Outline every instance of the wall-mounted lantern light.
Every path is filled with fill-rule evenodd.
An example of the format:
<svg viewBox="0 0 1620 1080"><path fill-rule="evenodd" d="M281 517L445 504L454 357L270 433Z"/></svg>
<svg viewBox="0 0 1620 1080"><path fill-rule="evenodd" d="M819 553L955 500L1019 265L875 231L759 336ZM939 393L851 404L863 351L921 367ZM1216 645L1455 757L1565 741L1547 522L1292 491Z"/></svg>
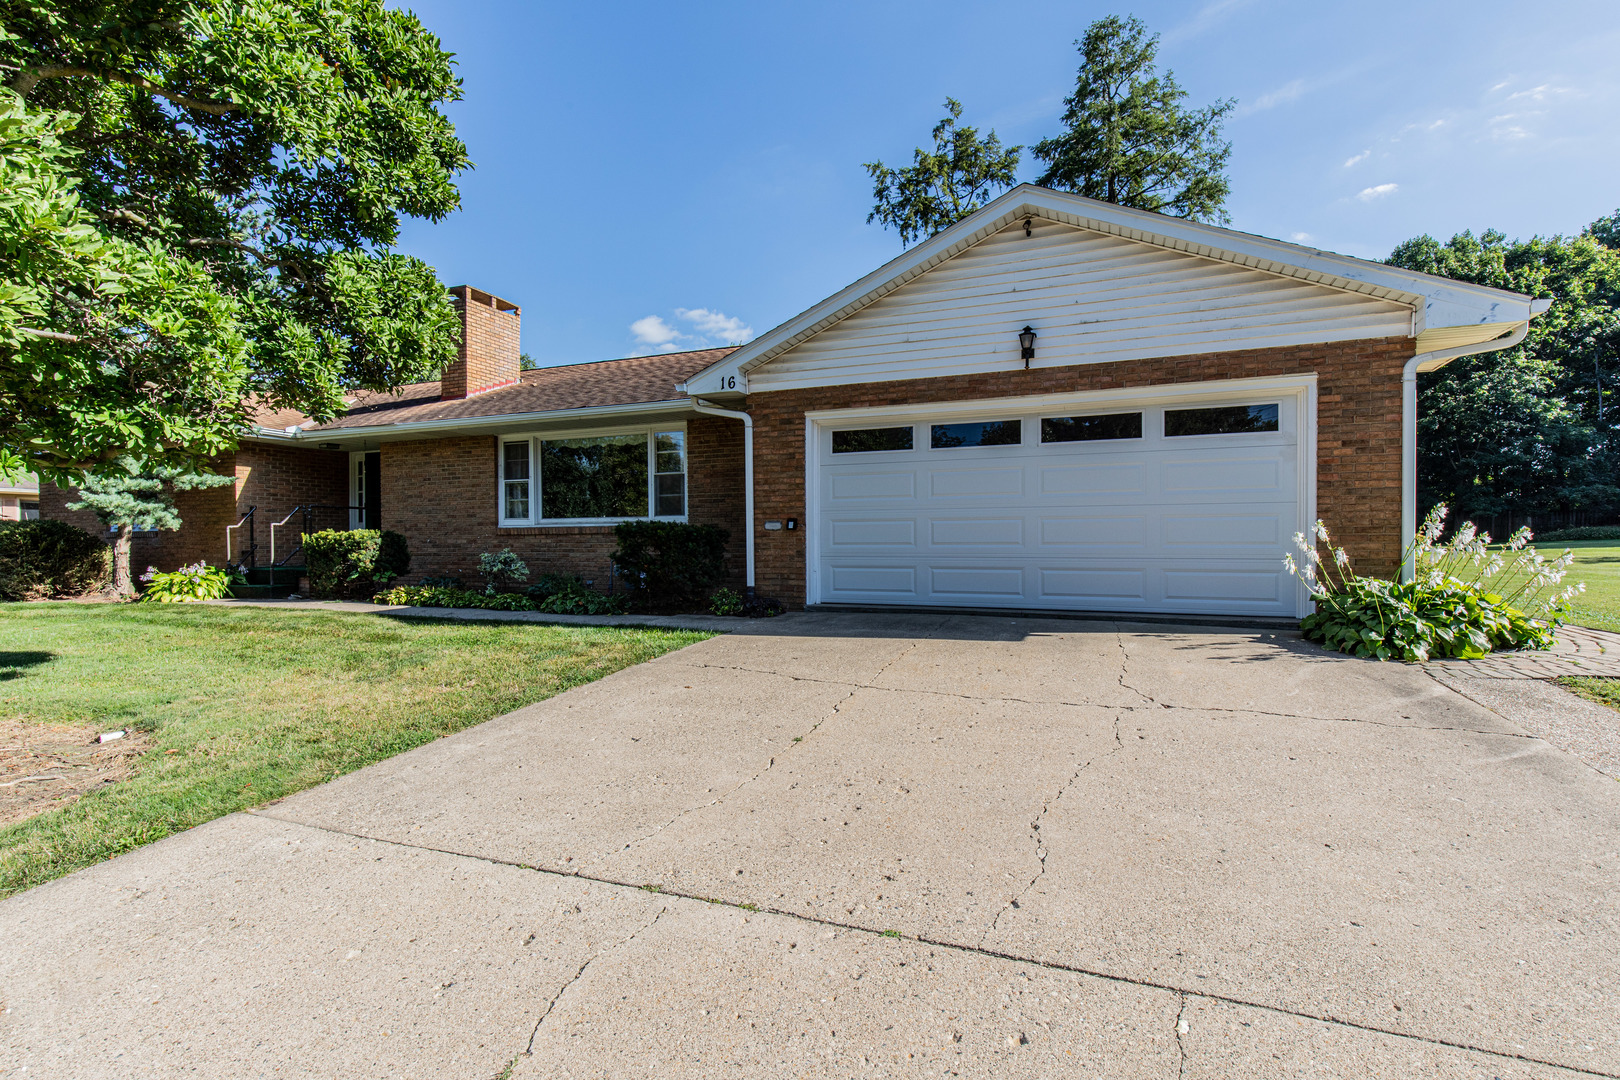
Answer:
<svg viewBox="0 0 1620 1080"><path fill-rule="evenodd" d="M1037 335L1034 329L1030 326L1026 325L1019 334L1019 340L1021 352L1021 357L1025 363L1025 367L1029 368L1029 361L1035 357L1035 342Z"/></svg>

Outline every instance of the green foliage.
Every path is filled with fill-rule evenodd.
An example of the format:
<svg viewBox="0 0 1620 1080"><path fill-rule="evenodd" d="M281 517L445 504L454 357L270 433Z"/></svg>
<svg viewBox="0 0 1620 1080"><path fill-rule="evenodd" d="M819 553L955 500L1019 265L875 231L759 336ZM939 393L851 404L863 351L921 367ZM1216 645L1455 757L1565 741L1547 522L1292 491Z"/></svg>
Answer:
<svg viewBox="0 0 1620 1080"><path fill-rule="evenodd" d="M720 588L710 598L710 613L717 616L738 616L743 614L744 608L744 598L734 590L727 588Z"/></svg>
<svg viewBox="0 0 1620 1080"><path fill-rule="evenodd" d="M1478 659L1497 649L1549 649L1554 643L1554 615L1583 590L1581 586L1556 590L1574 556L1569 552L1550 562L1529 546L1529 530L1520 530L1504 548L1492 548L1490 537L1466 523L1447 543L1439 543L1447 508L1433 509L1403 556L1414 568L1413 580L1401 583L1354 574L1344 548L1333 548L1324 524L1317 522L1310 536L1295 534L1300 557L1286 556L1285 565L1307 583L1317 610L1300 622L1306 638L1354 656L1420 662L1435 658Z"/></svg>
<svg viewBox="0 0 1620 1080"><path fill-rule="evenodd" d="M311 590L316 596L333 597L368 595L380 584L385 584L407 572L410 564L410 556L404 535L388 530L325 530L304 536L303 544Z"/></svg>
<svg viewBox="0 0 1620 1080"><path fill-rule="evenodd" d="M223 567L212 567L200 561L173 572L161 572L150 566L140 579L146 586L141 597L142 602L179 603L219 599L228 595L231 586L246 581L239 572Z"/></svg>
<svg viewBox="0 0 1620 1080"><path fill-rule="evenodd" d="M1620 540L1620 525L1613 526L1586 526L1547 531L1538 535L1537 539L1543 542L1556 542L1602 540Z"/></svg>
<svg viewBox="0 0 1620 1080"><path fill-rule="evenodd" d="M492 593L440 586L397 586L376 595L375 602L422 607L462 608L509 611L528 611L555 614L601 615L622 613L629 604L625 595L610 596L594 591L574 577L552 591L538 594L533 587L528 594Z"/></svg>
<svg viewBox="0 0 1620 1080"><path fill-rule="evenodd" d="M175 491L205 489L234 483L235 476L196 472L181 467L144 464L126 455L109 464L103 471L78 478L79 501L67 504L68 509L93 511L102 523L113 528L127 527L139 530L178 530L182 523L171 494Z"/></svg>
<svg viewBox="0 0 1620 1080"><path fill-rule="evenodd" d="M614 528L619 547L610 555L627 585L653 604L694 599L705 594L719 582L724 572L724 555L729 532L715 525L644 520L621 522Z"/></svg>
<svg viewBox="0 0 1620 1080"><path fill-rule="evenodd" d="M111 564L109 548L102 540L65 522L47 519L0 522L0 601L18 601L79 596L102 588L107 582Z"/></svg>
<svg viewBox="0 0 1620 1080"><path fill-rule="evenodd" d="M959 101L948 97L944 106L948 113L933 129L934 152L916 148L912 165L890 170L881 160L863 165L874 182L874 208L867 219L898 230L904 245L928 238L974 212L1004 189L1014 186L1021 147L1004 148L993 130L982 140L974 127L957 126L963 109Z"/></svg>
<svg viewBox="0 0 1620 1080"><path fill-rule="evenodd" d="M1551 237L1509 242L1501 232L1461 233L1444 243L1425 235L1398 245L1388 262L1406 268L1555 300L1551 309L1531 322L1525 341L1511 350L1457 359L1437 372L1420 376L1419 425L1419 491L1423 504L1445 503L1462 516L1580 511L1610 514L1620 509L1620 329L1620 250L1602 244L1615 239L1613 219L1602 219L1577 238Z"/></svg>
<svg viewBox="0 0 1620 1080"><path fill-rule="evenodd" d="M138 0L112 5L100 0L0 1L0 52L11 91L0 96L0 356L0 447L48 476L95 467L121 452L169 464L197 460L233 446L249 400L326 419L342 409L344 393L433 378L455 354L458 321L430 267L393 250L402 214L438 221L459 205L453 177L470 163L441 106L461 96L450 57L411 14L374 0Z"/></svg>
<svg viewBox="0 0 1620 1080"><path fill-rule="evenodd" d="M527 566L519 556L508 547L494 553L486 552L479 554L479 569L486 582L486 592L492 594L500 590L528 580L529 572Z"/></svg>
<svg viewBox="0 0 1620 1080"><path fill-rule="evenodd" d="M1229 219L1223 206L1231 187L1224 170L1232 147L1221 138L1221 124L1236 102L1228 98L1202 109L1190 111L1182 102L1188 96L1168 70L1161 77L1156 70L1157 39L1138 18L1111 16L1093 22L1078 45L1082 58L1074 92L1065 99L1064 133L1035 144L1032 154L1048 166L1037 183L1125 206L1199 220L1224 223Z"/></svg>

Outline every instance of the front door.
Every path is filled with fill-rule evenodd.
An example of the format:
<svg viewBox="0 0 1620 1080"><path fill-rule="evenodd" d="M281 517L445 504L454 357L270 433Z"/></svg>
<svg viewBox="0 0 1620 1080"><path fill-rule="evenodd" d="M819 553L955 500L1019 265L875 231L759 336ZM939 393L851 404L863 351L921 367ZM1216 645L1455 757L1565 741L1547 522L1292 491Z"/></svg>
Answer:
<svg viewBox="0 0 1620 1080"><path fill-rule="evenodd" d="M380 452L357 452L351 454L351 486L350 529L380 529Z"/></svg>

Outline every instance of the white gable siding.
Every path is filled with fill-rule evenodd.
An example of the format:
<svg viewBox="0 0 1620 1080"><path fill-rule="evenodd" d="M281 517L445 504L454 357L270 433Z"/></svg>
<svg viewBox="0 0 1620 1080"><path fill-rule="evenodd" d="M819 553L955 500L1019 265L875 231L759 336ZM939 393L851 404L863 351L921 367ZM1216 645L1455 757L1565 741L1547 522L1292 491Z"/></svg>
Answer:
<svg viewBox="0 0 1620 1080"><path fill-rule="evenodd" d="M751 392L1008 370L1021 367L1016 334L1028 322L1039 334L1033 366L1041 367L1408 335L1412 332L1412 309L1403 305L1056 223L1038 221L1030 238L1018 224L1001 231L748 374Z"/></svg>

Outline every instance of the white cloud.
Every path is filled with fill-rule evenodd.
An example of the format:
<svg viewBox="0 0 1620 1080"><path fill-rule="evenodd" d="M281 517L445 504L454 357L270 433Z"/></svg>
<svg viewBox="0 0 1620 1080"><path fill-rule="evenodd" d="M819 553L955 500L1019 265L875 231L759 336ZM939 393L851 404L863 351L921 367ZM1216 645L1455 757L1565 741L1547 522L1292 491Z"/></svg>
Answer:
<svg viewBox="0 0 1620 1080"><path fill-rule="evenodd" d="M1370 148L1360 153L1349 158L1343 164L1343 168L1350 168L1367 159L1371 154Z"/></svg>
<svg viewBox="0 0 1620 1080"><path fill-rule="evenodd" d="M1290 233L1290 238L1294 243L1303 244L1309 243L1313 239L1312 234L1301 231Z"/></svg>
<svg viewBox="0 0 1620 1080"><path fill-rule="evenodd" d="M1166 31L1161 39L1164 44L1169 45L1199 36L1213 28L1234 13L1253 4L1255 0L1214 0L1205 5L1190 18Z"/></svg>
<svg viewBox="0 0 1620 1080"><path fill-rule="evenodd" d="M1515 100L1528 99L1537 103L1544 102L1550 97L1571 92L1570 88L1562 87L1554 87L1547 83L1540 86L1510 94L1506 100L1511 101ZM1500 84L1492 90L1503 88L1506 84Z"/></svg>
<svg viewBox="0 0 1620 1080"><path fill-rule="evenodd" d="M690 309L678 308L675 313L678 317L691 323L698 335L718 343L745 342L753 337L753 330L740 319L707 309Z"/></svg>
<svg viewBox="0 0 1620 1080"><path fill-rule="evenodd" d="M1242 111L1250 113L1266 110L1295 101L1305 93L1306 87L1303 79L1296 79L1262 95Z"/></svg>
<svg viewBox="0 0 1620 1080"><path fill-rule="evenodd" d="M1374 200L1391 194L1398 190L1398 185L1394 183L1386 183L1363 189L1355 198L1365 202L1370 202Z"/></svg>
<svg viewBox="0 0 1620 1080"><path fill-rule="evenodd" d="M630 329L636 340L643 345L661 346L671 344L682 335L657 315L649 315L630 323Z"/></svg>

